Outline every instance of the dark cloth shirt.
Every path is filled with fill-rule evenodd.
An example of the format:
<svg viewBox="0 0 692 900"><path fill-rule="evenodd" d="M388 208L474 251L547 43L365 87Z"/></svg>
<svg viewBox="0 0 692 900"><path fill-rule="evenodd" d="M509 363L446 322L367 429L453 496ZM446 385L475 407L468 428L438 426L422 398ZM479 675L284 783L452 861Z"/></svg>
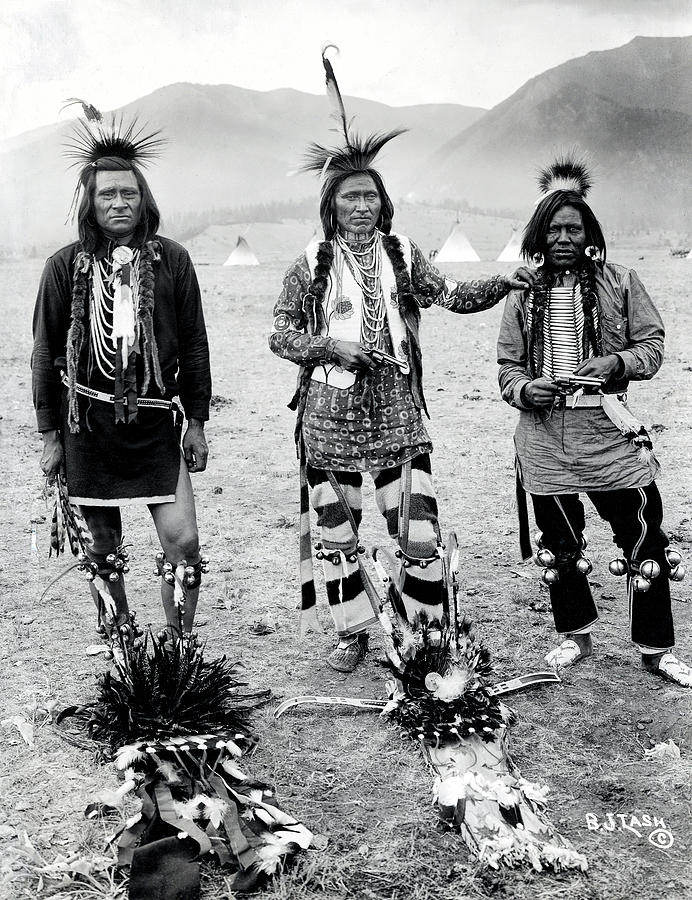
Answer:
<svg viewBox="0 0 692 900"><path fill-rule="evenodd" d="M179 395L187 418L208 419L211 394L211 379L208 344L198 281L189 255L183 247L171 240L157 236L161 260L154 262L154 300L153 323L166 400ZM75 257L81 248L76 242L61 249L47 260L40 284L33 317L34 346L31 359L33 398L39 432L44 432L59 428L61 396L60 369L65 367L67 337L71 320L72 288ZM112 392L112 383L104 383L104 377L89 361L89 317L88 305L84 323L85 335L78 368L78 382L97 389ZM152 377L147 393L147 397L161 397ZM143 364L138 356L138 387L142 384Z"/></svg>

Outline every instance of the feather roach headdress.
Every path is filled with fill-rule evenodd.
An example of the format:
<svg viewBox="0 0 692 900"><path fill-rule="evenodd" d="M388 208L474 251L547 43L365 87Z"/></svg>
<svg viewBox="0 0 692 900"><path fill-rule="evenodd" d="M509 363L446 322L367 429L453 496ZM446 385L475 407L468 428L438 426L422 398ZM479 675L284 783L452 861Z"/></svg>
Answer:
<svg viewBox="0 0 692 900"><path fill-rule="evenodd" d="M77 121L70 136L65 145L64 155L72 161L72 167L79 167L79 179L70 209L70 218L76 209L80 190L84 185L91 169L98 168L99 160L107 158L118 158L138 167L146 166L149 162L158 157L165 141L160 135L161 131L151 131L139 123L136 117L127 124L122 114L118 117L112 115L107 123L103 115L95 106L77 98L69 98L61 109L77 104L82 106L83 117Z"/></svg>
<svg viewBox="0 0 692 900"><path fill-rule="evenodd" d="M593 183L591 175L584 160L578 159L570 153L566 153L558 158L549 165L539 171L538 184L541 191L540 201L547 194L560 190L575 193L583 199L588 193Z"/></svg>
<svg viewBox="0 0 692 900"><path fill-rule="evenodd" d="M307 149L304 161L301 167L302 171L319 173L323 176L340 176L369 170L381 150L388 142L406 131L406 129L395 129L388 132L374 133L368 136L360 136L351 129L352 121L348 119L341 94L332 65L326 55L330 48L338 49L337 45L329 44L322 49L322 60L325 72L326 88L331 107L331 116L338 125L335 129L344 139L344 146L335 148L329 148L312 142Z"/></svg>

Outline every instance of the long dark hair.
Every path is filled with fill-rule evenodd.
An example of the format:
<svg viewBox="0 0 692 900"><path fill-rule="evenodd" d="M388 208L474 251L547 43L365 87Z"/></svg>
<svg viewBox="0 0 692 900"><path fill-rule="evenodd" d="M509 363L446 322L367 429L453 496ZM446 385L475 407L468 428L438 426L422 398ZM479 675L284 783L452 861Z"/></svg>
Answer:
<svg viewBox="0 0 692 900"><path fill-rule="evenodd" d="M79 239L85 252L90 253L94 252L100 242L100 233L94 217L94 198L97 171L130 171L134 174L141 193L140 217L134 235L135 242L140 246L154 238L160 223L160 212L146 180L140 169L130 161L117 157L103 157L84 169L80 178L83 189L77 217Z"/></svg>
<svg viewBox="0 0 692 900"><path fill-rule="evenodd" d="M545 254L547 248L546 239L548 228L553 218L559 210L566 206L574 207L581 214L587 240L586 246L597 246L603 261L606 257L606 243L600 223L585 200L577 192L566 190L557 190L551 192L539 202L524 230L521 248L522 256L529 262L538 254Z"/></svg>
<svg viewBox="0 0 692 900"><path fill-rule="evenodd" d="M337 173L339 174L329 179L329 173L322 187L320 203L320 217L326 241L331 240L336 233L337 225L334 207L334 200L337 189L346 179L355 175L367 175L372 178L378 191L381 203L381 210L376 227L385 234L390 234L394 212L394 206L386 191L382 177L376 169L368 168L361 171L357 170Z"/></svg>

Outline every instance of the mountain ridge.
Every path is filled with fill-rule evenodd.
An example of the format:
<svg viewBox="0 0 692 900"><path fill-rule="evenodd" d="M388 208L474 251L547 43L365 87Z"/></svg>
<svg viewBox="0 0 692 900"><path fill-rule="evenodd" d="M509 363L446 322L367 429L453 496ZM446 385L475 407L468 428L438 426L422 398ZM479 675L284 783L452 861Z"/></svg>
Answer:
<svg viewBox="0 0 692 900"><path fill-rule="evenodd" d="M650 225L689 230L690 189L686 175L692 135L692 98L686 88L692 75L692 38L636 38L622 47L588 53L537 75L490 110L445 103L395 107L362 98L344 97L347 111L360 131L408 127L406 133L386 146L379 161L391 196L440 205L453 204L517 211L517 217L529 215L535 196L534 172L557 152L571 146L588 152L599 180L591 197L611 226L631 229ZM178 82L148 93L115 112L137 115L154 128L161 122L168 144L160 161L146 172L164 215L179 220L208 210L302 200L319 194L316 178L303 174L286 177L298 168L308 142L337 143L326 97L286 88L261 91L233 86ZM75 170L68 171L60 148L70 126L62 123L29 132L1 156L0 199L13 214L0 219L0 240L9 248L68 241L72 230L61 226L74 188Z"/></svg>

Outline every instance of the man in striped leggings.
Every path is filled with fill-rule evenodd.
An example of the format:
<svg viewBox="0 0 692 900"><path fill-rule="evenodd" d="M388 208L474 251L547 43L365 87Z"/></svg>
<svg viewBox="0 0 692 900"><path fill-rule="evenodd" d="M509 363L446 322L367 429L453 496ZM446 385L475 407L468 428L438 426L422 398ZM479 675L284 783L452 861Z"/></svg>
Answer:
<svg viewBox="0 0 692 900"><path fill-rule="evenodd" d="M388 532L398 543L402 561L401 598L408 619L423 611L433 618L439 617L443 600L442 563L438 552L439 536L436 501L433 490L429 453L423 453L404 465L369 471L374 482L376 503L386 520ZM341 491L338 495L325 470L307 466L307 475L310 486L310 502L317 515L317 523L321 530L323 547L341 552L338 563L334 555L324 563L327 596L338 634L351 645L354 625L359 633L376 619L362 579L357 558L352 560L354 535L349 515L341 499L345 499L356 526L360 524L362 512L362 472L333 472ZM402 515L401 501L409 478L409 515Z"/></svg>
<svg viewBox="0 0 692 900"><path fill-rule="evenodd" d="M545 657L553 666L570 666L592 654L591 630L598 617L587 578L592 565L584 555L584 509L578 495L585 492L600 515L612 528L614 541L624 554L609 563L612 574L627 576L631 639L640 649L644 668L680 685L692 687L692 669L673 655L674 637L669 580L680 581L684 575L680 554L671 547L662 529L663 507L655 479L659 469L647 432L624 404L628 381L652 378L663 360L664 330L660 315L634 271L605 262L606 247L601 227L585 199L591 181L583 166L569 159L556 162L541 175L542 195L525 230L522 251L526 259L536 258L537 276L530 291L513 292L506 303L498 344L499 380L503 398L521 412L515 435L520 519L524 490L530 493L539 530L537 560L544 567L543 580L549 587L556 630L565 640ZM524 538L523 555L531 555Z"/></svg>
<svg viewBox="0 0 692 900"><path fill-rule="evenodd" d="M322 174L321 216L326 240L309 245L285 275L283 291L276 305L270 346L274 353L301 366L293 407L299 412L296 434L301 462L301 568L303 623L317 625L308 503L316 510L323 537L316 556L323 561L329 604L340 642L327 661L336 670L351 672L367 651L367 629L376 619L377 602L364 566L357 534L361 516L361 487L364 472L374 477L377 503L399 548L401 611L409 619L424 610L432 620L441 618L444 591L437 511L430 471L431 442L423 422L422 368L418 329L421 309L436 304L457 313L472 313L492 307L513 287L525 287L531 274L463 283L443 277L409 238L391 233L393 206L380 176L371 165L379 148L396 134L361 139L352 134L344 149L316 148L313 168Z"/></svg>

